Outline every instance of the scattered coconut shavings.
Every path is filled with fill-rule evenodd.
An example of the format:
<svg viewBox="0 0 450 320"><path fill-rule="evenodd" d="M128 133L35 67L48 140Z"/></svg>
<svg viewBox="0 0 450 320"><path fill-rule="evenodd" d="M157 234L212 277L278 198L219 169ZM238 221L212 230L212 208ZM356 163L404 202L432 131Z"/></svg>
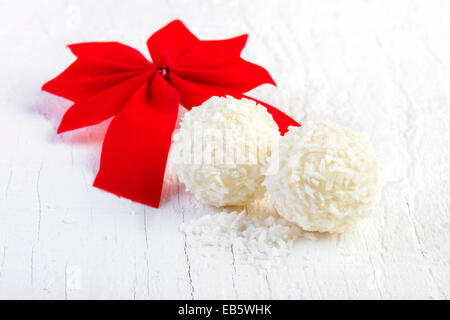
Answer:
<svg viewBox="0 0 450 320"><path fill-rule="evenodd" d="M225 211L219 213L210 215L206 215L182 226L182 230L187 236L191 247L211 247L218 250L232 252L235 260L244 264L267 265L277 264L283 259L287 257L291 248L294 246L296 241L302 238L307 238L312 240L316 240L314 234L309 232L305 232L293 224L282 218L270 216L266 217L255 216L249 215L244 211L239 212L235 211L229 213Z"/></svg>

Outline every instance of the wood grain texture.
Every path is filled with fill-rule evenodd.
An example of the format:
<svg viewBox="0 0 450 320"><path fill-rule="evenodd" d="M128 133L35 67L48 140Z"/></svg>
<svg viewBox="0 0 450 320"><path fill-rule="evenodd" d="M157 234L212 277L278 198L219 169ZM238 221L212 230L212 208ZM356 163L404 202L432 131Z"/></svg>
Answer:
<svg viewBox="0 0 450 320"><path fill-rule="evenodd" d="M0 298L66 299L99 298L147 299L156 298L210 299L215 298L334 299L449 298L450 294L450 44L450 3L446 1L244 1L219 0L209 1L0 1L0 58ZM217 210L196 201L178 182L171 165L167 174L162 207L158 210L121 199L91 187L98 165L102 136L107 124L59 136L55 134L57 123L68 102L40 91L40 86L74 60L64 45L84 41L117 40L137 48L148 56L144 43L150 34L174 18L180 18L202 39L215 39L251 33L244 57L267 68L278 84L278 88L263 86L251 92L254 96L278 107L300 121L326 118L360 129L371 137L379 154L384 176L383 196L378 211L356 233L322 238L318 241L301 240L286 263L275 269L259 269L236 262L231 251L212 259L205 257L200 249L191 247L189 238L179 230L180 223Z"/></svg>

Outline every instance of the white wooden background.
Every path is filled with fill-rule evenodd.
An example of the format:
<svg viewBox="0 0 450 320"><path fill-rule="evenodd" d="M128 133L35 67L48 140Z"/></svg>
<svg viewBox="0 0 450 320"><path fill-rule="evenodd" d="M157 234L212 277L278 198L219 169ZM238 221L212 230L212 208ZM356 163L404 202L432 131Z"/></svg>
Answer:
<svg viewBox="0 0 450 320"><path fill-rule="evenodd" d="M450 9L450 1L242 1L220 0L198 1L38 1L0 0L0 298L68 299L91 298L196 298L287 298L292 299L315 298L435 298L448 298L450 294ZM253 95L281 108L299 120L327 118L361 129L371 136L380 156L385 180L379 211L357 232L349 235L324 237L317 241L302 240L285 264L275 269L258 270L235 262L231 253L215 259L203 258L201 250L190 247L190 239L178 230L181 223L215 210L198 202L179 185L171 168L166 178L163 205L158 210L119 198L91 187L98 167L101 137L106 125L58 136L54 133L61 114L69 106L68 102L40 91L40 86L65 68L74 58L64 45L77 42L117 40L135 47L148 55L145 45L148 35L175 18L180 18L202 39L216 39L251 33L244 57L267 67L279 87L263 86L253 91Z"/></svg>

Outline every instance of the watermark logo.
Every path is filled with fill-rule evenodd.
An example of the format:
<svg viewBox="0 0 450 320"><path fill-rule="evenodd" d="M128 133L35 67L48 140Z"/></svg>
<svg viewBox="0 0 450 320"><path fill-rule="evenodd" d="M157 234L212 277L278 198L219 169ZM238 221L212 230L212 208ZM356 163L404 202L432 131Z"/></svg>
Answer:
<svg viewBox="0 0 450 320"><path fill-rule="evenodd" d="M66 24L68 29L75 30L80 28L81 26L81 10L79 6L74 5L70 5L67 9L67 15Z"/></svg>
<svg viewBox="0 0 450 320"><path fill-rule="evenodd" d="M278 137L274 136L266 136L260 133L248 130L235 128L222 130L209 128L205 129L200 126L196 126L191 130L179 129L173 136L175 146L174 150L173 159L175 164L192 165L207 165L234 168L240 165L261 165L264 174L268 175L277 173L278 167ZM272 160L269 165L268 158L272 156Z"/></svg>
<svg viewBox="0 0 450 320"><path fill-rule="evenodd" d="M66 288L69 290L79 290L81 287L81 270L79 266L73 265L67 265L65 270Z"/></svg>

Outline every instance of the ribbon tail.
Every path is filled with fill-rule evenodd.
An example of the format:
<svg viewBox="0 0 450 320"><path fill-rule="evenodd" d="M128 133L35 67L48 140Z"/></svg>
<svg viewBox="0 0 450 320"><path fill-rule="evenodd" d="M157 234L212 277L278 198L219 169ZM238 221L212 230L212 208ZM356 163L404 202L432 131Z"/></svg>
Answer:
<svg viewBox="0 0 450 320"><path fill-rule="evenodd" d="M243 98L249 99L254 101L264 106L267 110L272 116L274 120L277 124L279 128L281 135L283 135L288 131L288 127L291 126L301 126L301 125L289 116L278 109L266 103L245 95L242 95Z"/></svg>
<svg viewBox="0 0 450 320"><path fill-rule="evenodd" d="M167 160L171 142L171 136L175 127L179 105L179 96L177 91L159 75L155 75L152 81L141 86L130 99L125 106L112 121L107 131L103 145L99 172L94 182L94 186L132 200L154 207L159 206Z"/></svg>

